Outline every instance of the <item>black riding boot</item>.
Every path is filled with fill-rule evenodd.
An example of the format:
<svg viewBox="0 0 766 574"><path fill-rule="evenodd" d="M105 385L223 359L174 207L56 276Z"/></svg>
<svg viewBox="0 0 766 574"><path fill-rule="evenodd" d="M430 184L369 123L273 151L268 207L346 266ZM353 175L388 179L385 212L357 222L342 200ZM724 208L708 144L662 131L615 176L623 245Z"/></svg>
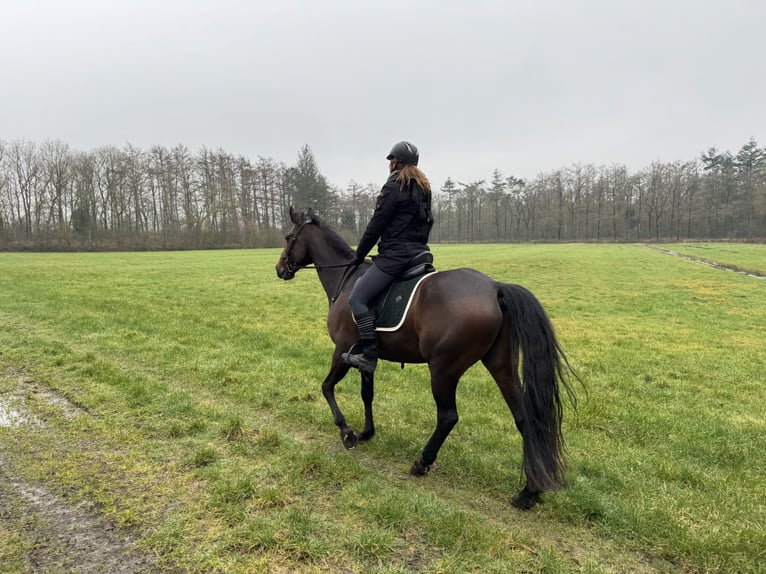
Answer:
<svg viewBox="0 0 766 574"><path fill-rule="evenodd" d="M377 339L373 317L366 313L357 318L357 325L359 332L359 340L357 345L355 345L354 352L343 353L341 357L346 363L362 371L372 373L376 368L378 356Z"/></svg>

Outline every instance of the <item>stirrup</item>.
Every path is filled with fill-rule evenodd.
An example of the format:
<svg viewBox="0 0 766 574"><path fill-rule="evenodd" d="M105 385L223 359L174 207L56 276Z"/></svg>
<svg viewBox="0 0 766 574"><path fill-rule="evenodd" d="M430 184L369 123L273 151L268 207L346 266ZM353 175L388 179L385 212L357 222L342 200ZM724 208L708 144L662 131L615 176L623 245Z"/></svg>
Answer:
<svg viewBox="0 0 766 574"><path fill-rule="evenodd" d="M375 371L377 364L377 358L369 358L364 355L365 354L348 352L341 355L342 360L347 364L360 370L361 371L371 373Z"/></svg>

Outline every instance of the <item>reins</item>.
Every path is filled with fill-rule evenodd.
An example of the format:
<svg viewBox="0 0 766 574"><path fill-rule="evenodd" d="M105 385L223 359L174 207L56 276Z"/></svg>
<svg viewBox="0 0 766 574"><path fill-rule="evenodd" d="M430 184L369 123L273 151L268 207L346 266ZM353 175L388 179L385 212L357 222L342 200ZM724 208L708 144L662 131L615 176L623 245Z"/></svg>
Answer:
<svg viewBox="0 0 766 574"><path fill-rule="evenodd" d="M342 264L326 265L318 266L315 264L309 264L304 266L302 265L296 265L296 269L318 269L316 270L335 268L350 267L356 265L355 260L347 263Z"/></svg>
<svg viewBox="0 0 766 574"><path fill-rule="evenodd" d="M334 294L331 298L331 304L334 304L341 292L346 282L350 277L356 267L352 268L347 264L346 270L340 280Z"/></svg>

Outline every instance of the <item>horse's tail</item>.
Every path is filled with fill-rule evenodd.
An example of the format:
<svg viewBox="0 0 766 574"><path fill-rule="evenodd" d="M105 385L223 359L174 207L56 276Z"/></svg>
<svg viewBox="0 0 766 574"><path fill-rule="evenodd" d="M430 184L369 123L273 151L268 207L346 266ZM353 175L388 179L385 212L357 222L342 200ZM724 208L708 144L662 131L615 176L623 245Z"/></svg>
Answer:
<svg viewBox="0 0 766 574"><path fill-rule="evenodd" d="M563 415L560 386L567 392L574 406L576 400L568 380L568 373L575 374L557 340L551 323L539 300L528 290L518 285L498 283L500 304L512 336L511 346L514 357L521 349L522 357L522 371L523 403L525 419L519 426L523 437L523 469L526 475L529 489L535 493L563 487L565 470L564 455L565 446L561 428Z"/></svg>

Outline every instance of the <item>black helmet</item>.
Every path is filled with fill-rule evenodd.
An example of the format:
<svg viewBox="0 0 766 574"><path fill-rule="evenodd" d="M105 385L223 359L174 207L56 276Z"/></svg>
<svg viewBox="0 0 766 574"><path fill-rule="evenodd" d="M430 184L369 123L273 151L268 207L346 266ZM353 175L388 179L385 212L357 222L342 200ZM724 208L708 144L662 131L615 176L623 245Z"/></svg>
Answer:
<svg viewBox="0 0 766 574"><path fill-rule="evenodd" d="M402 141L395 144L388 155L386 159L390 160L393 159L402 164L409 164L417 166L418 165L419 157L418 149L411 143L406 141Z"/></svg>

